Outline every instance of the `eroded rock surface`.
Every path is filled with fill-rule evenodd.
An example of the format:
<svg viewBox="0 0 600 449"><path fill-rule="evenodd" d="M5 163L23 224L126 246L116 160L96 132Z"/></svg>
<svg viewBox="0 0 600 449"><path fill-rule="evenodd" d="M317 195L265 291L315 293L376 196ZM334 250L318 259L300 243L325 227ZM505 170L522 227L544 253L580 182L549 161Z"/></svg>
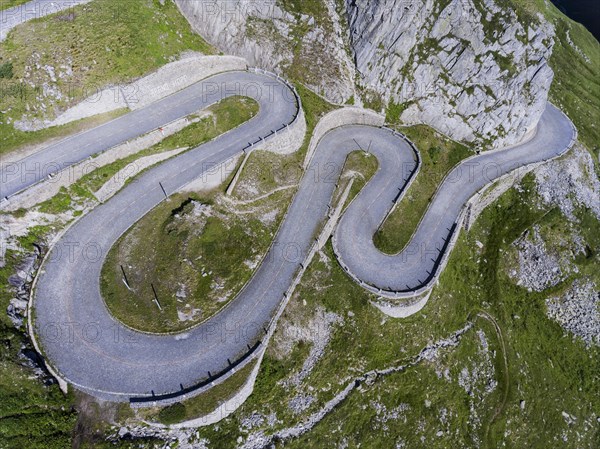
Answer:
<svg viewBox="0 0 600 449"><path fill-rule="evenodd" d="M401 120L409 124L425 123L458 140L479 141L487 147L497 147L518 142L538 121L544 109L553 74L547 62L552 50L554 32L552 26L540 16L527 27L523 25L513 11L501 8L491 0L453 0L449 3L432 0L346 0L353 48L361 84L379 92L385 100L398 104Z"/></svg>

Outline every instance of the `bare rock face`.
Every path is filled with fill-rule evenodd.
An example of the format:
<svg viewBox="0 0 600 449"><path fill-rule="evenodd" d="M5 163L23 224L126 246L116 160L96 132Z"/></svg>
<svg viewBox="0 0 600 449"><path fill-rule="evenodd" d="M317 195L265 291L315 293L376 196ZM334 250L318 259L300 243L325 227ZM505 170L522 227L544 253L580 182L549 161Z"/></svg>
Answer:
<svg viewBox="0 0 600 449"><path fill-rule="evenodd" d="M409 124L425 123L458 140L476 141L486 148L503 146L518 142L531 129L536 125L544 109L553 74L546 62L552 51L554 30L541 16L534 18L526 29L512 10L502 9L491 0L452 0L448 3L437 0L346 0L351 41L361 85L379 93L385 102L396 103L402 121Z"/></svg>
<svg viewBox="0 0 600 449"><path fill-rule="evenodd" d="M176 0L178 7L197 32L223 52L244 57L253 65L280 73L285 72L304 82L307 86L334 102L344 102L354 95L354 68L347 47L347 34L342 12L336 9L335 0L326 0L314 3L316 10L304 13L288 5L289 11L282 8L285 3L275 0L226 0L222 1L208 0Z"/></svg>
<svg viewBox="0 0 600 449"><path fill-rule="evenodd" d="M363 99L377 109L391 105L390 112L407 125L424 123L457 140L477 143L483 150L518 143L537 123L544 109L553 74L547 63L554 44L554 28L541 16L518 17L514 10L489 0L321 0L308 2L271 0L175 0L181 11L199 33L223 52L244 57L253 65L278 72L300 81L332 102L341 103L353 98L360 104Z"/></svg>

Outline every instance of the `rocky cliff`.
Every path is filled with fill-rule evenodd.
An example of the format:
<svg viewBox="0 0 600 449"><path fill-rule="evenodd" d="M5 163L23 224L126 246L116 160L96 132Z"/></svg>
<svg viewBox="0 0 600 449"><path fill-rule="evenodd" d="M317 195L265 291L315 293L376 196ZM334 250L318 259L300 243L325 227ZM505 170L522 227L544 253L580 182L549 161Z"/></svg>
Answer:
<svg viewBox="0 0 600 449"><path fill-rule="evenodd" d="M253 64L278 71L301 81L333 102L346 102L353 97L359 104L363 100L376 109L387 107L392 119L398 118L405 124L425 123L458 140L477 142L485 148L515 143L534 127L543 110L553 75L547 63L553 44L553 27L540 16L519 17L512 9L500 6L491 0L314 0L303 2L294 0L239 1L175 0L181 10L199 33L223 51L245 57Z"/></svg>
<svg viewBox="0 0 600 449"><path fill-rule="evenodd" d="M346 0L351 38L360 83L380 93L386 103L396 104L395 111L403 122L408 124L425 123L458 140L477 141L497 146L518 142L528 130L535 126L544 108L553 74L547 63L553 44L553 28L540 16L527 18L528 25L522 25L514 11L501 8L491 0L453 0L449 2L436 0Z"/></svg>
<svg viewBox="0 0 600 449"><path fill-rule="evenodd" d="M345 14L340 2L337 6L334 0L320 0L303 3L299 1L263 0L226 0L217 2L213 0L175 0L180 10L197 32L223 52L244 57L253 65L285 74L304 83L310 88L334 102L344 102L354 95L354 66L348 49Z"/></svg>

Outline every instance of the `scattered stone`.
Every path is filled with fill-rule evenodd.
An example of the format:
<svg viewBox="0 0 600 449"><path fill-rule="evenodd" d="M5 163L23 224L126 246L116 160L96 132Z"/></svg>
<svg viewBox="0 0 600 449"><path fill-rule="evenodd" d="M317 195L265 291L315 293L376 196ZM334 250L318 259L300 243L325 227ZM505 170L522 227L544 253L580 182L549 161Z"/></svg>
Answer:
<svg viewBox="0 0 600 449"><path fill-rule="evenodd" d="M302 422L292 427L282 429L270 435L266 435L263 430L255 433L251 433L242 447L244 449L261 449L265 447L269 447L275 441L280 442L300 436L310 430L337 406L346 399L351 392L369 379L374 377L385 376L394 373L403 372L408 368L416 365L424 361L428 361L432 354L438 354L439 349L454 347L458 345L463 334L472 328L473 324L469 322L462 328L456 331L448 337L428 345L416 356L408 363L404 365L395 366L380 370L370 371L353 379L338 393L320 409L309 416ZM401 412L406 408L406 404L402 404L389 416L393 419L394 416L399 417Z"/></svg>
<svg viewBox="0 0 600 449"><path fill-rule="evenodd" d="M578 269L574 266L571 267L570 263L579 250L579 248L568 254L564 251L559 252L554 250L549 250L546 245L545 241L541 238L539 226L535 225L531 234L527 231L514 243L514 247L518 249L518 256L519 270L512 269L509 273L510 277L516 280L518 285L534 291L541 291L556 285L567 277L570 271Z"/></svg>
<svg viewBox="0 0 600 449"><path fill-rule="evenodd" d="M564 411L562 411L562 415L568 425L570 425L574 424L577 419L576 417Z"/></svg>
<svg viewBox="0 0 600 449"><path fill-rule="evenodd" d="M550 318L558 322L564 329L583 340L588 347L592 345L600 346L600 293L594 283L589 281L576 280L563 297L551 297L546 300L547 309L547 313Z"/></svg>
<svg viewBox="0 0 600 449"><path fill-rule="evenodd" d="M291 411L295 414L299 414L303 412L308 409L315 399L313 396L299 394L293 398L288 402L288 406Z"/></svg>
<svg viewBox="0 0 600 449"><path fill-rule="evenodd" d="M565 216L572 221L576 220L574 213L577 207L583 207L589 210L600 220L600 181L596 174L592 156L580 145L575 145L567 157L544 164L534 170L538 192L545 204L556 204Z"/></svg>
<svg viewBox="0 0 600 449"><path fill-rule="evenodd" d="M107 437L109 442L117 443L121 440L126 439L148 439L146 440L157 439L165 443L161 446L154 446L163 449L167 449L176 447L179 449L208 449L208 440L198 437L197 429L193 428L189 429L148 427L139 425L134 426L114 427L112 436Z"/></svg>
<svg viewBox="0 0 600 449"><path fill-rule="evenodd" d="M295 373L289 378L283 381L286 386L299 386L306 377L308 376L322 356L327 345L330 339L332 326L336 324L340 323L344 320L336 314L331 312L326 312L320 307L305 326L288 323L281 327L282 331L282 338L277 340L276 344L278 352L289 354L294 343L303 341L312 343L310 351L299 372Z"/></svg>
<svg viewBox="0 0 600 449"><path fill-rule="evenodd" d="M242 428L249 430L263 425L265 421L265 417L261 414L254 411L253 413L241 419L241 424Z"/></svg>

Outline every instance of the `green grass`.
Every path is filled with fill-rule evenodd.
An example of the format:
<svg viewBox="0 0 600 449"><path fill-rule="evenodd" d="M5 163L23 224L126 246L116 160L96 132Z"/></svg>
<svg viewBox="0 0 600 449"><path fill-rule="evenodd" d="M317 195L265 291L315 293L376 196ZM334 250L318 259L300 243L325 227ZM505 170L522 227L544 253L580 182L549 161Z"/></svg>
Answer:
<svg viewBox="0 0 600 449"><path fill-rule="evenodd" d="M382 251L389 254L395 254L402 250L409 241L421 218L424 214L442 179L457 163L471 154L468 148L444 137L431 128L423 125L406 128L401 130L410 138L419 150L422 161L422 166L411 186L375 235L374 240L375 245Z"/></svg>
<svg viewBox="0 0 600 449"><path fill-rule="evenodd" d="M0 131L2 146L13 148L39 138L39 134L17 131L8 120L20 120L25 114L30 118L52 118L56 109L63 109L94 93L108 84L127 83L171 61L184 50L193 50L205 53L214 51L191 28L171 0L162 5L156 0L132 0L117 3L110 0L96 0L88 4L75 7L60 13L27 22L14 29L0 46L0 64L11 63L13 74L12 79L0 78ZM43 85L47 85L54 94L43 94ZM55 71L45 70L45 66L53 67Z"/></svg>
<svg viewBox="0 0 600 449"><path fill-rule="evenodd" d="M387 106L386 111L386 121L390 124L396 124L400 123L400 117L404 111L410 106L411 102L406 102L397 104L391 99Z"/></svg>
<svg viewBox="0 0 600 449"><path fill-rule="evenodd" d="M371 178L377 171L379 167L379 163L376 157L371 154L361 150L351 152L347 156L341 174L341 178L345 178L349 175L353 175L354 179L352 186L350 190L344 207L348 206L354 197L358 195L362 189ZM338 198L346 188L347 183L341 183L334 195L334 205L338 200Z"/></svg>
<svg viewBox="0 0 600 449"><path fill-rule="evenodd" d="M253 273L252 263L257 261L266 251L271 242L272 234L283 214L283 210L271 207L263 210L264 214L271 210L275 215L273 221L267 225L254 216L224 216L223 206L214 205L209 216L198 217L194 211L195 200L204 203L211 202L209 198L192 195L179 194L162 203L133 226L115 245L108 254L101 277L101 292L113 316L131 327L148 332L167 332L183 330L210 317L234 298ZM120 265L125 267L128 280L134 291L129 291L123 283ZM189 320L179 320L178 311L191 314L194 308L198 310ZM155 287L162 311L153 301L154 295L150 284ZM184 286L186 297L178 299L176 294Z"/></svg>
<svg viewBox="0 0 600 449"><path fill-rule="evenodd" d="M307 125L307 130L304 143L304 147L307 147L312 135L314 128L321 118L329 112L339 108L339 107L331 104L302 84L300 83L295 83L295 86L301 99ZM303 156L303 149L301 149L300 156Z"/></svg>
<svg viewBox="0 0 600 449"><path fill-rule="evenodd" d="M186 410L185 406L181 403L176 403L160 410L158 417L161 422L165 424L174 424L183 421L185 418Z"/></svg>
<svg viewBox="0 0 600 449"><path fill-rule="evenodd" d="M2 10L14 7L26 3L31 0L0 0L0 10Z"/></svg>
<svg viewBox="0 0 600 449"><path fill-rule="evenodd" d="M246 200L271 192L274 188L298 183L303 175L303 165L314 128L321 118L330 111L338 109L300 83L295 83L296 87L301 100L307 126L307 130L300 148L294 153L287 155L280 155L262 151L252 152L246 164L239 181L233 193L238 198ZM251 187L250 191L244 188L245 185Z"/></svg>
<svg viewBox="0 0 600 449"><path fill-rule="evenodd" d="M296 15L307 14L313 17L317 20L321 19L327 15L327 10L324 4L318 0L276 0L281 6L284 9Z"/></svg>
<svg viewBox="0 0 600 449"><path fill-rule="evenodd" d="M556 19L556 33L559 38L549 62L555 73L555 77L550 92L550 100L559 106L571 119L575 124L579 132L578 139L597 156L600 149L600 130L598 126L600 122L600 44L595 39L583 26L565 18ZM566 40L566 30L570 29L571 40L590 58L589 64Z"/></svg>

